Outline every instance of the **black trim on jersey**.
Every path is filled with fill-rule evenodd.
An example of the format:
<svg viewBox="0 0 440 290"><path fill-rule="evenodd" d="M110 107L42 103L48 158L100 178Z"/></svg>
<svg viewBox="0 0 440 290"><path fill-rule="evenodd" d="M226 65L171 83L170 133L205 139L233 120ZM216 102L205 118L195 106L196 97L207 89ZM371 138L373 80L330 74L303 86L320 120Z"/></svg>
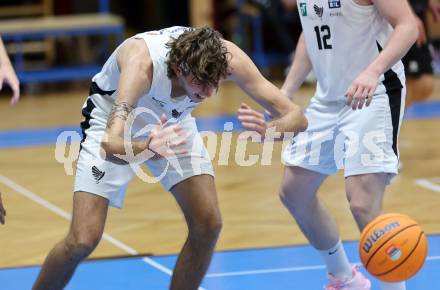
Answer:
<svg viewBox="0 0 440 290"><path fill-rule="evenodd" d="M401 107L402 105L402 90L403 86L400 80L395 72L391 69L384 73L384 79L382 83L385 86L387 95L388 95L391 114L393 130L393 144L392 148L397 157L399 157L397 147L397 138L399 127ZM377 45L380 53L383 49L377 41Z"/></svg>
<svg viewBox="0 0 440 290"><path fill-rule="evenodd" d="M105 95L109 95L109 96L113 94L116 90L114 90L106 91L101 89L96 82L92 82L90 87L89 94L90 96L94 94L98 94L103 96Z"/></svg>
<svg viewBox="0 0 440 290"><path fill-rule="evenodd" d="M86 106L82 109L82 115L86 118L80 124L81 129L83 137L80 143L80 151L82 148L82 144L85 140L87 136L86 131L86 130L90 128L90 121L92 118L91 113L92 115L92 111L97 107L95 105L89 97L87 100Z"/></svg>

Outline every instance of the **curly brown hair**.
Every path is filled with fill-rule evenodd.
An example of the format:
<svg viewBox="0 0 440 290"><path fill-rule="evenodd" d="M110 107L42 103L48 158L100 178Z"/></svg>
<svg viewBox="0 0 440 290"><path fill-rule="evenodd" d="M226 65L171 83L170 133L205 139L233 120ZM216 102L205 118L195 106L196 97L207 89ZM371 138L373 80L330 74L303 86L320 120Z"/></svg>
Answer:
<svg viewBox="0 0 440 290"><path fill-rule="evenodd" d="M185 76L191 74L198 83L205 87L207 86L218 87L219 81L229 75L228 66L228 52L222 40L221 34L212 28L206 27L200 28L190 28L176 38L172 38L165 46L170 49L167 55L167 75L170 79L176 76L172 66L179 68Z"/></svg>

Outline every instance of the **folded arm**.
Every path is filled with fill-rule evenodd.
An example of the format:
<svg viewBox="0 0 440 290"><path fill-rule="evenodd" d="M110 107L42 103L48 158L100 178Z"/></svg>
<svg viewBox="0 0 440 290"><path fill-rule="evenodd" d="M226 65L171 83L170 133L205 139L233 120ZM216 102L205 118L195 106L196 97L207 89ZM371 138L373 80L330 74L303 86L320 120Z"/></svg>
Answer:
<svg viewBox="0 0 440 290"><path fill-rule="evenodd" d="M107 122L107 126L101 146L105 154L106 159L117 164L124 164L136 161L142 161L153 157L157 158L185 152L182 150L173 150L171 149L184 143L184 133L179 125L175 125L164 127L166 120L165 116L161 116L159 121L152 129L148 138L137 140L131 138L132 132L127 132L126 136L130 136L129 139L124 138L124 131L131 128L126 128L127 122L131 122L132 115L131 113L137 105L140 98L149 91L151 85L153 64L144 40L130 39L120 49L118 53L118 64L120 72L120 77L118 85L118 95Z"/></svg>

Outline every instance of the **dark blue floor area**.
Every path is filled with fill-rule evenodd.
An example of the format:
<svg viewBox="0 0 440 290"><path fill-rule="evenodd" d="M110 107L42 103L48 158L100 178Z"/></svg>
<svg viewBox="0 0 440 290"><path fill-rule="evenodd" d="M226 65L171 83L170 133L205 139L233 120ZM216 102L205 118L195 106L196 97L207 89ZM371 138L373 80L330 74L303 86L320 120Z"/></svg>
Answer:
<svg viewBox="0 0 440 290"><path fill-rule="evenodd" d="M318 254L309 246L293 246L258 249L217 252L215 255L208 273L202 285L205 290L288 290L292 289L311 290L321 290L326 281L326 275ZM66 290L114 290L118 289L131 290L149 289L153 290L164 290L168 289L170 277L165 271L153 267L140 257L116 259L90 261L82 263ZM407 290L440 290L440 280L437 276L440 272L440 236L429 236L429 257L421 271L407 283ZM0 269L0 290L21 290L30 289L40 267L25 267L10 269ZM150 259L171 270L176 260L176 256L163 256ZM358 261L357 254L357 243L348 241L345 245L350 261ZM380 290L377 282L373 281L373 290Z"/></svg>
<svg viewBox="0 0 440 290"><path fill-rule="evenodd" d="M58 136L64 131L74 131L80 135L81 135L81 131L79 127L62 127L58 128L48 128L26 129L18 130L0 131L0 148L7 148L24 147L44 145L51 145L55 144ZM233 126L233 131L243 130L235 115L225 115L227 116L207 117L196 118L199 131L204 131L223 132L225 123L232 122ZM408 111L405 118L408 119L421 119L440 118L440 101L427 101L429 102L415 103Z"/></svg>

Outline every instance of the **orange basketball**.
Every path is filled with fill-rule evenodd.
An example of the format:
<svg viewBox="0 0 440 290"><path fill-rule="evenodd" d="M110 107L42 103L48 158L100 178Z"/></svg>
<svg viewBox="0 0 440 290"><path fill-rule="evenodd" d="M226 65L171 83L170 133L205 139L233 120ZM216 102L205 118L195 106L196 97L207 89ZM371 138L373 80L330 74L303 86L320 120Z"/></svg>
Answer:
<svg viewBox="0 0 440 290"><path fill-rule="evenodd" d="M406 280L415 275L422 267L427 256L427 239L422 229L418 223L404 214L392 213L379 216L366 226L362 232L359 244L359 254L362 262L367 271L372 275L385 282L398 282Z"/></svg>

